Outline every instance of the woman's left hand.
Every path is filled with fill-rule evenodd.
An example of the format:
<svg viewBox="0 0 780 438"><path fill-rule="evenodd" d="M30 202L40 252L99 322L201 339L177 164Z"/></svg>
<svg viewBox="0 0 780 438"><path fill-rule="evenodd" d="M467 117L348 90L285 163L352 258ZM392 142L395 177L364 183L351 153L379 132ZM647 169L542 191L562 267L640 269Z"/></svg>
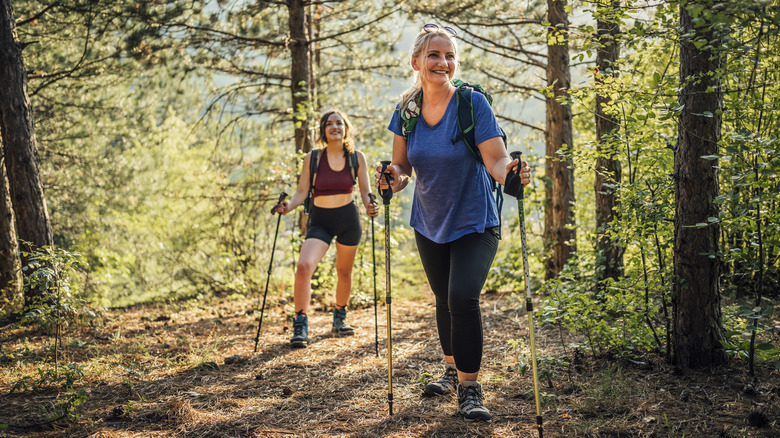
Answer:
<svg viewBox="0 0 780 438"><path fill-rule="evenodd" d="M373 218L378 216L379 210L378 204L372 202L366 205L366 211L368 216Z"/></svg>

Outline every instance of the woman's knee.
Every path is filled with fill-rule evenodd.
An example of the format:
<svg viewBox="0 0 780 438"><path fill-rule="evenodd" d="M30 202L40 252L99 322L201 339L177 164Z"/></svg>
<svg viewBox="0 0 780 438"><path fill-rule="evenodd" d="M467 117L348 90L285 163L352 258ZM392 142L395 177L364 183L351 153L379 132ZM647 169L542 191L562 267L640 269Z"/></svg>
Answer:
<svg viewBox="0 0 780 438"><path fill-rule="evenodd" d="M299 260L297 264L296 271L296 275L300 277L311 277L313 274L317 266L316 262L305 260Z"/></svg>
<svg viewBox="0 0 780 438"><path fill-rule="evenodd" d="M352 275L353 268L351 264L349 265L351 266L340 266L336 268L337 275L339 279L345 280L347 279L351 279Z"/></svg>
<svg viewBox="0 0 780 438"><path fill-rule="evenodd" d="M448 303L451 315L457 316L479 315L479 296L472 296L465 294L452 294L449 298Z"/></svg>

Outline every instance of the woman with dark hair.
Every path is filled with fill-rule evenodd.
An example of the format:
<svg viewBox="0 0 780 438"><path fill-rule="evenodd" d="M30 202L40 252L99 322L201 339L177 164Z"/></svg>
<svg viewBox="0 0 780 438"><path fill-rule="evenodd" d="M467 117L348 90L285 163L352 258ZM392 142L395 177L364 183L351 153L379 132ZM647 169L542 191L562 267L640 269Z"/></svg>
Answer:
<svg viewBox="0 0 780 438"><path fill-rule="evenodd" d="M392 162L385 170L390 179L390 188L395 192L405 189L414 171L415 184L410 223L414 229L419 255L435 299L438 334L445 361L445 370L440 380L427 384L423 392L431 397L457 392L458 414L467 421L488 421L492 417L483 402L482 388L478 380L483 351L483 338L480 308L480 294L498 247L500 222L496 204L492 197L492 178L504 185L507 174L518 170L522 184L526 185L531 181L527 163L511 159L502 140L502 134L491 107L483 94L473 91L472 98L475 143L479 153L472 153L458 127L457 88L452 81L459 64L455 30L428 23L418 33L410 54L410 63L415 75L414 84L403 93L388 127L394 134ZM377 168L380 190L386 190L388 185L381 168ZM411 114L417 118L415 123L406 123Z"/></svg>
<svg viewBox="0 0 780 438"><path fill-rule="evenodd" d="M355 330L346 322L347 307L351 293L353 264L362 233L357 205L353 202L353 187L356 181L360 189L360 197L368 215L374 218L378 212L378 205L369 200L370 187L365 155L355 149L352 127L346 114L334 108L324 113L320 119L317 143L318 148L306 155L296 192L291 196L290 200L281 202L275 211L285 215L303 203L312 188L313 196L309 224L296 269L294 288L294 302L296 315L293 321L293 335L291 341L292 347L301 348L308 346L308 316L311 297L311 280L315 269L326 253L334 236L336 241L336 270L337 274L336 299L333 315L333 330L340 335L353 335ZM312 164L315 171L312 176Z"/></svg>

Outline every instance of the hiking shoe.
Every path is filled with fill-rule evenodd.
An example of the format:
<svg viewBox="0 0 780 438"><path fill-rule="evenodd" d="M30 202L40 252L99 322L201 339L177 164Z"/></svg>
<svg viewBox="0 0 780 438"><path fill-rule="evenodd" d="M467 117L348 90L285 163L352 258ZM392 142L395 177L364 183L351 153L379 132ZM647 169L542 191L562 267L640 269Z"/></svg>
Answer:
<svg viewBox="0 0 780 438"><path fill-rule="evenodd" d="M346 314L347 312L346 307L340 308L334 307L333 314L333 326L332 330L340 335L354 335L354 330L346 321Z"/></svg>
<svg viewBox="0 0 780 438"><path fill-rule="evenodd" d="M489 421L492 417L488 410L484 405L481 385L477 382L469 382L466 386L459 384L457 388L458 402L459 404L458 413L466 422L481 421Z"/></svg>
<svg viewBox="0 0 780 438"><path fill-rule="evenodd" d="M447 366L446 370L442 377L438 381L427 384L424 389L425 395L432 396L444 395L454 392L458 384L458 376L456 368L453 366Z"/></svg>
<svg viewBox="0 0 780 438"><path fill-rule="evenodd" d="M307 315L299 312L293 321L293 336L291 339L291 346L295 348L303 348L307 347L308 343L308 320Z"/></svg>

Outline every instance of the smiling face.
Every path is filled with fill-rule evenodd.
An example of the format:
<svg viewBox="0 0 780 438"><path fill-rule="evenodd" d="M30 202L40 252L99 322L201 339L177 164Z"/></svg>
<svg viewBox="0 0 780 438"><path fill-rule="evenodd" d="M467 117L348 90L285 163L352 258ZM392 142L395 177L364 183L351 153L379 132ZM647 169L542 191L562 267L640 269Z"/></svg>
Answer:
<svg viewBox="0 0 780 438"><path fill-rule="evenodd" d="M428 42L427 49L411 60L412 68L416 71L418 71L423 84L446 84L453 78L458 67L457 50L451 39L443 35L436 34L432 36Z"/></svg>
<svg viewBox="0 0 780 438"><path fill-rule="evenodd" d="M332 109L327 111L321 116L319 126L319 134L317 140L317 144L323 147L330 143L341 143L347 150L352 151L354 147L354 143L352 127L345 113L337 109Z"/></svg>
<svg viewBox="0 0 780 438"><path fill-rule="evenodd" d="M342 141L345 135L345 125L344 121L340 115L336 113L332 113L325 122L324 127L325 131L325 135L328 142L337 141Z"/></svg>

